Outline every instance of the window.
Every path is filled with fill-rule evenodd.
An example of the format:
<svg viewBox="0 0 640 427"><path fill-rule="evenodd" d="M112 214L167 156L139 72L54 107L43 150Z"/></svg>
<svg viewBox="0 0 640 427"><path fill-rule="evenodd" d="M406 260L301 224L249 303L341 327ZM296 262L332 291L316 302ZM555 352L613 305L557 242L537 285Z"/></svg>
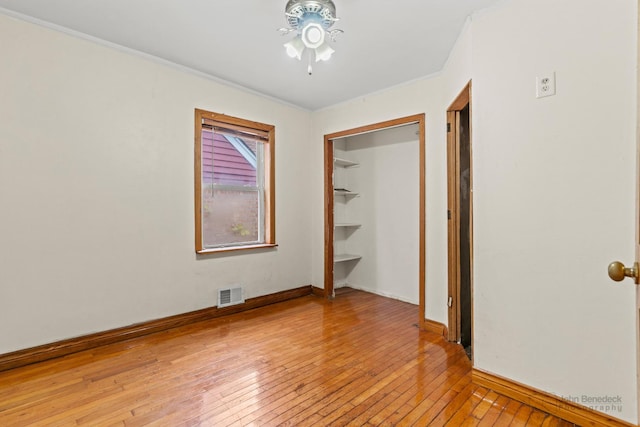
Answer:
<svg viewBox="0 0 640 427"><path fill-rule="evenodd" d="M196 109L195 114L195 183L196 253L202 253L275 246L274 183L274 126Z"/></svg>

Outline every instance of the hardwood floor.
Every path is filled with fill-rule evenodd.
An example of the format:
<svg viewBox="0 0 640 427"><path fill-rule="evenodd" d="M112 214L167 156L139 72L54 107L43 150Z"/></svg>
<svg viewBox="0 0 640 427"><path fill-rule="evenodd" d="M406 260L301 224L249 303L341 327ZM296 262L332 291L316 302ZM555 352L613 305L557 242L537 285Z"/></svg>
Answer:
<svg viewBox="0 0 640 427"><path fill-rule="evenodd" d="M144 426L327 426L428 426L572 426L566 422L471 383L471 366L461 347L447 342L437 334L419 331L415 324L417 317L417 306L358 291L342 290L333 302L310 296L151 335L0 373L0 426Z"/></svg>

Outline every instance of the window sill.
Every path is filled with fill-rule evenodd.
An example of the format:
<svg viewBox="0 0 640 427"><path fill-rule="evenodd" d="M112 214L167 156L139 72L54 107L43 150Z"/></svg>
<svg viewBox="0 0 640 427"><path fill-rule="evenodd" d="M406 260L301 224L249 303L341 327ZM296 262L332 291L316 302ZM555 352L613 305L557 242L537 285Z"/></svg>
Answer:
<svg viewBox="0 0 640 427"><path fill-rule="evenodd" d="M227 252L248 250L259 249L274 248L278 246L277 244L257 244L253 245L239 246L234 246L215 248L196 250L196 253L201 254L211 254Z"/></svg>

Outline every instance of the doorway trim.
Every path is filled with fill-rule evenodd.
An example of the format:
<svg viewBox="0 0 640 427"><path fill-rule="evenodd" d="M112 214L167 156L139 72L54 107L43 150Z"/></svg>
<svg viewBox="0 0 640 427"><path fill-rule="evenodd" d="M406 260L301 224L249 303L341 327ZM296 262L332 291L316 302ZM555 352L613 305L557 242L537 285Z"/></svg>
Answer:
<svg viewBox="0 0 640 427"><path fill-rule="evenodd" d="M334 235L334 223L333 158L334 140L411 124L418 124L419 134L419 240L419 326L424 329L426 321L425 303L425 279L426 275L425 266L426 247L425 192L426 187L425 180L425 113L413 115L324 135L324 233L325 237L324 254L324 297L329 298L334 298L334 249L333 245Z"/></svg>
<svg viewBox="0 0 640 427"><path fill-rule="evenodd" d="M448 341L460 341L461 333L460 286L461 285L459 232L460 228L460 192L458 176L460 172L459 151L460 142L459 121L460 112L468 105L469 109L469 140L470 162L470 180L471 196L469 202L469 236L471 307L471 339L473 348L474 327L473 306L473 160L473 156L471 116L471 81L469 81L449 107L447 111L447 175L448 261L448 293L449 297L448 310Z"/></svg>

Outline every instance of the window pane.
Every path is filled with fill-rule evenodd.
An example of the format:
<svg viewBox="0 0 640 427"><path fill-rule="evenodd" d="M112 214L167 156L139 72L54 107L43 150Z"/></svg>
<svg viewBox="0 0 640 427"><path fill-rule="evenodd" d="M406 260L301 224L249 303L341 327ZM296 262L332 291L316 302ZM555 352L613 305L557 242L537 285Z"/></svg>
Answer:
<svg viewBox="0 0 640 427"><path fill-rule="evenodd" d="M259 234L260 229L259 222L259 191L246 191L215 189L212 184L203 184L202 205L203 209L202 216L202 231L204 247L214 247L224 245L235 245L240 244L263 243L263 239Z"/></svg>
<svg viewBox="0 0 640 427"><path fill-rule="evenodd" d="M202 169L203 183L214 183L224 185L249 186L255 187L257 183L256 165L257 165L256 153L257 141L231 136L209 130L202 130Z"/></svg>
<svg viewBox="0 0 640 427"><path fill-rule="evenodd" d="M202 253L251 248L257 246L275 246L274 183L274 136L275 130L273 126L196 109L196 152L195 156L196 190L196 252Z"/></svg>

